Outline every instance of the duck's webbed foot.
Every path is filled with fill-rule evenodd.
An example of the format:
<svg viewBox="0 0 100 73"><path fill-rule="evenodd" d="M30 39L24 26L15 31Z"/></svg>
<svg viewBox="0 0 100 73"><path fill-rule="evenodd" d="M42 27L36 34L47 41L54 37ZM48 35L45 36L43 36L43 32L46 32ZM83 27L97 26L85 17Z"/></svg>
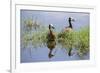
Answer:
<svg viewBox="0 0 100 73"><path fill-rule="evenodd" d="M49 54L49 58L52 58L54 55L53 54Z"/></svg>

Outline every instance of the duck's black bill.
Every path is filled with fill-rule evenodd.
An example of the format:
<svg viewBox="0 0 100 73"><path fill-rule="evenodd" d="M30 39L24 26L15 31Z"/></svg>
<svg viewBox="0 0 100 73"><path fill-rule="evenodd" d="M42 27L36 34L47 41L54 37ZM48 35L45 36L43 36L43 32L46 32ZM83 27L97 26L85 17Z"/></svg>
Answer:
<svg viewBox="0 0 100 73"><path fill-rule="evenodd" d="M75 20L76 19L72 19L73 23Z"/></svg>
<svg viewBox="0 0 100 73"><path fill-rule="evenodd" d="M55 29L55 27L51 27L54 29Z"/></svg>

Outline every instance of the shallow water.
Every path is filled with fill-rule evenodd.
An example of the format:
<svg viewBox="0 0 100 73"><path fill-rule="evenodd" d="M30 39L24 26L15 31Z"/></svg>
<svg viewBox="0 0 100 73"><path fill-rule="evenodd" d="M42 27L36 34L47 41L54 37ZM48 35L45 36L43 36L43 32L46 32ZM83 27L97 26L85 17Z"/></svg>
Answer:
<svg viewBox="0 0 100 73"><path fill-rule="evenodd" d="M41 47L43 48L39 47L41 48L30 48L24 49L26 48L21 48L21 63L37 62L41 62L52 61L66 61L79 60L88 60L89 58L89 53L83 56L83 58L82 58L77 54L77 50L73 49L72 51L72 55L70 56L68 55L68 51L64 50L66 49L61 48L57 48L53 49L53 50L52 54L55 55L51 58L48 57L48 54L50 50L46 47Z"/></svg>

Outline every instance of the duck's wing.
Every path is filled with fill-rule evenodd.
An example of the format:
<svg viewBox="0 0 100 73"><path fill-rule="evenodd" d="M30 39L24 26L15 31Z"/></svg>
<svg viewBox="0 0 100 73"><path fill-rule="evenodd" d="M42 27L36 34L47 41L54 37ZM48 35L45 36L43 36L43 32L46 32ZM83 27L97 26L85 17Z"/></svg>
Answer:
<svg viewBox="0 0 100 73"><path fill-rule="evenodd" d="M68 27L63 30L66 32L68 32L73 31L71 30L73 29Z"/></svg>

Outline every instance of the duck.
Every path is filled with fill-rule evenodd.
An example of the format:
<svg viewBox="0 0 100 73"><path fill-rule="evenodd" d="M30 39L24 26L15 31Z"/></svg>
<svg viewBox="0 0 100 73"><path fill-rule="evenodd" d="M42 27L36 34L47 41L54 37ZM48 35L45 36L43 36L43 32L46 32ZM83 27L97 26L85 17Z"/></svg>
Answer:
<svg viewBox="0 0 100 73"><path fill-rule="evenodd" d="M64 33L68 32L67 33L74 31L73 30L72 20L74 23L75 20L71 17L68 18L69 26L65 27L64 32ZM72 52L72 47L70 47L68 52L68 56L72 56L73 55Z"/></svg>
<svg viewBox="0 0 100 73"><path fill-rule="evenodd" d="M49 50L48 57L51 58L55 55L53 53L52 55L53 49L54 49L56 45L56 40L55 42L56 37L54 31L53 33L53 29L54 29L56 28L52 25L54 24L49 24L49 31L47 35L47 46Z"/></svg>
<svg viewBox="0 0 100 73"><path fill-rule="evenodd" d="M52 25L54 24L49 24L49 31L47 35L47 40L50 41L55 41L56 37L54 31L53 33L53 29L54 29L56 28Z"/></svg>
<svg viewBox="0 0 100 73"><path fill-rule="evenodd" d="M62 41L62 38L66 37L63 35L66 33L72 32L73 30L72 21L76 21L71 17L68 18L69 26L65 27L60 33L59 35L58 33L58 39L59 37ZM59 41L60 41L60 40L59 39Z"/></svg>
<svg viewBox="0 0 100 73"><path fill-rule="evenodd" d="M76 21L70 17L68 18L69 26L65 27L64 31L67 32L69 32L73 30L72 21Z"/></svg>

